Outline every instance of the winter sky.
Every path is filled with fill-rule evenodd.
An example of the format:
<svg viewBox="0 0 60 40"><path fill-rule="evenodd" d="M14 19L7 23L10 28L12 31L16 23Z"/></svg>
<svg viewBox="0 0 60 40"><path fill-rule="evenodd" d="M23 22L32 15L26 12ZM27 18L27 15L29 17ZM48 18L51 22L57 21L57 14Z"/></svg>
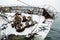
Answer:
<svg viewBox="0 0 60 40"><path fill-rule="evenodd" d="M35 6L40 7L42 5L50 5L57 9L58 12L60 12L60 7L59 3L60 5L60 0L20 0L32 6ZM16 0L0 0L0 6L3 5L23 5L21 6L26 5Z"/></svg>

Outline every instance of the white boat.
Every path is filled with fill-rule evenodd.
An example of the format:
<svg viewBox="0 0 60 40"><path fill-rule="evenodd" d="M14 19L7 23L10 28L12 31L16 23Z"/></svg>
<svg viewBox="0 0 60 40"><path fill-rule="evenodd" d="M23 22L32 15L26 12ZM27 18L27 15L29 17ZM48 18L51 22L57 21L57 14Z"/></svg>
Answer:
<svg viewBox="0 0 60 40"><path fill-rule="evenodd" d="M31 27L25 29L23 32L17 32L15 28L12 28L12 26L11 25L12 23L9 22L12 21L14 17L11 17L11 16L14 16L15 14L14 12L16 12L16 11L11 11L10 13L9 12L7 13L6 11L5 14L0 13L0 15L2 15L2 16L0 16L0 34L1 35L0 38L5 38L4 36L7 36L12 34L14 34L14 35L25 35L28 38L33 35L35 37L34 40L44 40L46 37L50 30L50 29L54 20L54 18L55 16L53 16L53 18L49 17L47 18L43 15L43 11L40 10L41 12L36 13L37 11L36 12L34 11L33 14L29 14L27 12L23 12L24 10L21 12L21 16L31 16L33 21L37 22L38 23ZM7 17L7 19L3 17L6 16ZM35 7L30 7L30 8L33 8L34 9ZM34 35L35 32L37 35ZM14 9L16 9L13 7ZM38 9L38 7L36 7ZM9 7L6 7L9 8ZM24 6L23 7L24 7ZM17 8L17 7L16 7ZM29 8L29 7L28 7ZM21 9L22 10L22 9ZM42 9L43 10L43 9ZM19 10L20 11L20 10ZM48 15L47 16L48 16ZM52 15L51 15L52 16ZM24 24L24 23L23 24ZM3 24L4 24L4 25ZM6 25L5 25L6 24ZM3 26L2 25L3 25ZM30 34L30 35L29 35ZM32 39L31 40L32 40Z"/></svg>
<svg viewBox="0 0 60 40"><path fill-rule="evenodd" d="M29 6L20 6L20 5L18 6L17 5L9 5L8 6L5 4L3 6L0 7L2 9L0 10L0 38L1 40L3 39L3 40L9 40L7 39L10 34L12 36L12 35L16 35L17 36L17 35L25 35L26 38L29 39L30 38L30 40L44 40L49 32L53 22L54 21L55 17L54 15L55 15L55 12L51 11L50 9L47 10L46 8L40 8L40 7L32 7L30 6L30 7ZM21 16L27 16L27 17L30 16L32 20L37 23L33 25L35 25L27 28L25 28L25 30L22 31L22 32L17 32L15 28L12 28L11 24L13 23L11 22L14 19L14 16L16 12L18 12L21 13ZM34 12L32 14L28 14L28 10L30 10ZM48 14L43 14L46 13L46 12L44 12L45 10L44 9L46 9L47 12L48 12ZM22 22L25 27L25 23L24 22ZM29 23L31 24L32 22L30 21ZM2 10L5 9L5 11ZM7 16L5 17L5 16ZM6 17L8 17L6 18ZM12 8L12 9L11 8ZM41 9L41 10L40 10ZM49 16L48 15L49 15ZM48 17L47 16L48 16ZM31 38L32 37L32 38Z"/></svg>

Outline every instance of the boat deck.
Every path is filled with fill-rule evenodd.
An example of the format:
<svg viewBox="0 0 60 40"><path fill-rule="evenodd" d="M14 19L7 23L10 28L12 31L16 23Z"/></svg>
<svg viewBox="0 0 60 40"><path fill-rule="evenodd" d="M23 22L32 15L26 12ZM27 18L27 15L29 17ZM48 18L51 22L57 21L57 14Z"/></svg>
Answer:
<svg viewBox="0 0 60 40"><path fill-rule="evenodd" d="M44 24L43 21L45 20L45 17L44 16L42 16L41 15L39 16L39 15L32 15L32 20L37 21L38 24L35 24L35 25L29 28L27 28L23 32L16 32L16 29L11 27L11 23L10 23L7 25L8 26L7 28L1 31L1 35L4 35L5 34L5 35L15 34L15 35L28 35L29 33L31 33L31 32L34 33L37 32L37 33L43 40L47 35L49 33L52 24L53 22L53 19L46 19L46 22ZM0 28L2 24L8 23L2 17L0 17ZM6 13L6 14L9 14L8 16L11 15L13 16L15 13ZM22 17L24 15L26 16L27 15L31 16L30 14L24 14L24 13L22 13ZM8 17L9 21L14 19L10 17ZM36 29L33 32L32 31L36 27ZM45 27L46 29L44 29ZM41 29L43 29L42 31ZM37 37L37 35L36 36ZM37 27L36 26L37 26Z"/></svg>

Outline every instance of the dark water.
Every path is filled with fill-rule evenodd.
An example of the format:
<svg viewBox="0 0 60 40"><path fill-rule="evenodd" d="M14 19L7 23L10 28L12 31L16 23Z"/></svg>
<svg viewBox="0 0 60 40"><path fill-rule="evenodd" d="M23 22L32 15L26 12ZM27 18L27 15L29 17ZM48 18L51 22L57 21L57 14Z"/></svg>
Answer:
<svg viewBox="0 0 60 40"><path fill-rule="evenodd" d="M58 16L54 22L52 26L50 31L45 40L60 40L60 14L58 14Z"/></svg>

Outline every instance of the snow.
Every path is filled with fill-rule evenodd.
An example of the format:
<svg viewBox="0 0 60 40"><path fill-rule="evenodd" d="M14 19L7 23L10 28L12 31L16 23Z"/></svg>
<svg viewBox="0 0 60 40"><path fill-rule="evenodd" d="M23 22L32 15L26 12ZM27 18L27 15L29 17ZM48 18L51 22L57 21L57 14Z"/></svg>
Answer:
<svg viewBox="0 0 60 40"><path fill-rule="evenodd" d="M38 31L39 30L39 27L42 27L45 26L45 28L47 28L49 30L41 31L37 33L38 34L43 37L42 38L44 39L47 35L50 30L51 26L52 25L53 21L52 19L46 19L46 23L44 24L44 23L42 23L45 20L45 17L40 15L39 17L38 15L32 15L32 18L33 20L38 22L39 23L29 28L27 28L23 32L16 32L16 29L11 27L11 24L8 24L8 27L4 30L2 32L4 32L5 33L5 35L15 34L15 35L27 35L27 34L31 33L32 30L36 27L35 31L33 31L34 34L36 32L36 30ZM0 18L0 26L1 26L1 24L6 23L2 18ZM10 14L8 13L9 15L12 15L12 14ZM8 19L12 20L8 17ZM16 13L13 13L13 15ZM31 16L30 14L29 16ZM50 22L50 21L52 21ZM7 13L6 13L7 14ZM26 15L26 14L25 14ZM28 14L27 14L28 15ZM36 26L37 26L37 27Z"/></svg>
<svg viewBox="0 0 60 40"><path fill-rule="evenodd" d="M60 11L60 5L58 5L60 3L60 0L53 0L51 1L51 0L22 0L24 2L32 6L37 6L37 7L41 7L41 5L48 4L48 5L52 5L54 8L56 8L58 11ZM48 33L50 31L51 26L53 22L53 20L49 19L47 19L45 24L42 23L42 21L44 21L45 19L43 16L40 16L41 17L37 16L37 17L34 17L32 19L35 20L40 23L37 25L39 27L45 26L48 30L42 31L38 33L41 37L45 38ZM12 28L10 24L8 24L9 27L6 30L2 31L5 32L6 35L9 35L9 34L23 35L23 34L25 35L31 32L35 27L32 28L32 27L31 28L26 28L24 32L18 33L18 32L16 32L15 28ZM8 6L28 6L16 0L0 0L0 8L1 6L3 7L8 5ZM3 23L6 23L6 21L5 21L0 17L0 28ZM11 17L8 18L9 19L9 22L11 20ZM40 28L36 28L36 30ZM52 22L49 22L49 21L52 21ZM35 14L34 16L36 16ZM47 25L48 27L46 27ZM41 25L43 25L41 26ZM49 8L49 7L48 7ZM14 13L13 13L14 14ZM9 14L10 15L10 14ZM13 18L12 19L13 19ZM40 19L39 18L40 18ZM36 26L36 25L35 25Z"/></svg>
<svg viewBox="0 0 60 40"><path fill-rule="evenodd" d="M16 29L11 27L11 24L8 24L9 27L6 29L6 33L7 35L11 34L22 35L26 35L32 31L33 29L37 24L35 26L28 28L27 28L22 32L18 33L17 31L16 33ZM35 20L38 22L39 22L38 19L39 21L39 16L33 15L32 18L35 22ZM25 15L26 16L32 16L27 14L22 13L22 17L23 16ZM11 15L11 14L10 13L10 15ZM38 20L36 20L36 19L37 19Z"/></svg>

